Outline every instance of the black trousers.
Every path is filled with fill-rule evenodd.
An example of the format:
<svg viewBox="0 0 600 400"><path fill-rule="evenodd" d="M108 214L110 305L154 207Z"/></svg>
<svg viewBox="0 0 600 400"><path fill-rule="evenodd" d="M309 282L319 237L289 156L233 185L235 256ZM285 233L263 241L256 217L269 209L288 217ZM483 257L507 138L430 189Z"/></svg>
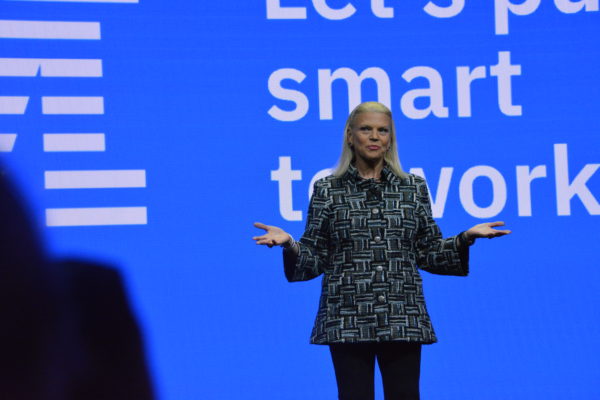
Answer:
<svg viewBox="0 0 600 400"><path fill-rule="evenodd" d="M329 344L330 350L335 371L338 390L338 399L343 400L374 400L374 372L375 360L377 360L382 376L385 400L419 400L419 388L421 349L421 343L385 342L383 343Z"/></svg>

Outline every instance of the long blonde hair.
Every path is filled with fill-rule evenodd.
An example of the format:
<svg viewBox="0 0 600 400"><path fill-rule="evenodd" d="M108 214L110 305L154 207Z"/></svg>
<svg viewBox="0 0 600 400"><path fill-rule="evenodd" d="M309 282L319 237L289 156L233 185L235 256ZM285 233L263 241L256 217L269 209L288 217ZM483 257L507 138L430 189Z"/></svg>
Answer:
<svg viewBox="0 0 600 400"><path fill-rule="evenodd" d="M352 126L358 114L366 112L377 112L385 114L390 118L391 124L390 149L384 154L384 160L388 167L400 178L405 178L409 175L403 170L398 156L396 134L395 127L391 111L384 105L378 102L365 102L358 105L350 114L345 124L342 145L342 151L338 162L333 172L333 176L340 177L345 174L354 158L354 153L348 141Z"/></svg>

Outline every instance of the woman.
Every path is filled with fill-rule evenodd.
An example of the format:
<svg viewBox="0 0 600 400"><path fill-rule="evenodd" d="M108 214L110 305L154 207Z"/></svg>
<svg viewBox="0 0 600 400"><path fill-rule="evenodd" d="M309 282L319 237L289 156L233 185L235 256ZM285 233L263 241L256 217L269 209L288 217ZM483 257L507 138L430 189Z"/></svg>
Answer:
<svg viewBox="0 0 600 400"><path fill-rule="evenodd" d="M324 274L319 307L310 343L329 345L334 366L340 399L372 399L374 395L374 363L376 358L381 371L386 399L419 399L420 345L437 342L425 304L419 268L435 274L467 276L469 247L477 238L492 238L508 234L510 230L496 230L503 222L481 223L453 237L442 238L440 230L432 218L428 190L423 178L403 172L397 154L395 129L390 110L380 103L366 101L352 111L345 126L341 159L333 174L316 182L308 213L305 233L298 242L278 227L255 223L256 227L264 229L267 233L253 238L257 244L284 247L284 269L288 281L308 280Z"/></svg>

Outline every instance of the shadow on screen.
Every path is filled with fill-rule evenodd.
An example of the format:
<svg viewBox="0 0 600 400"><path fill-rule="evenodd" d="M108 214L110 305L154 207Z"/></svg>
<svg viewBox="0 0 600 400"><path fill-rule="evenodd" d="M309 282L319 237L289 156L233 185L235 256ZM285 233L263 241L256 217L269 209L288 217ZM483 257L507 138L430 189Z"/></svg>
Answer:
<svg viewBox="0 0 600 400"><path fill-rule="evenodd" d="M71 400L145 400L154 398L151 382L146 364L141 332L129 305L126 292L118 271L108 266L81 260L50 260L46 254L23 203L7 178L4 168L0 166L0 399L15 400L52 399Z"/></svg>

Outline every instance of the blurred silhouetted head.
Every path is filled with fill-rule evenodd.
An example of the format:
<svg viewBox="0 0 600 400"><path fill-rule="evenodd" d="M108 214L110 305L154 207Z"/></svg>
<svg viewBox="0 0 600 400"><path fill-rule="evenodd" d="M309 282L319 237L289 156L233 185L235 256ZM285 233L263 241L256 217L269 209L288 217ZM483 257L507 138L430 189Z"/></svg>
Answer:
<svg viewBox="0 0 600 400"><path fill-rule="evenodd" d="M47 350L55 329L57 313L57 305L51 275L47 268L43 248L21 198L8 178L8 173L0 164L0 325L0 398L14 400L48 398L40 396L45 384L44 367L47 356Z"/></svg>

